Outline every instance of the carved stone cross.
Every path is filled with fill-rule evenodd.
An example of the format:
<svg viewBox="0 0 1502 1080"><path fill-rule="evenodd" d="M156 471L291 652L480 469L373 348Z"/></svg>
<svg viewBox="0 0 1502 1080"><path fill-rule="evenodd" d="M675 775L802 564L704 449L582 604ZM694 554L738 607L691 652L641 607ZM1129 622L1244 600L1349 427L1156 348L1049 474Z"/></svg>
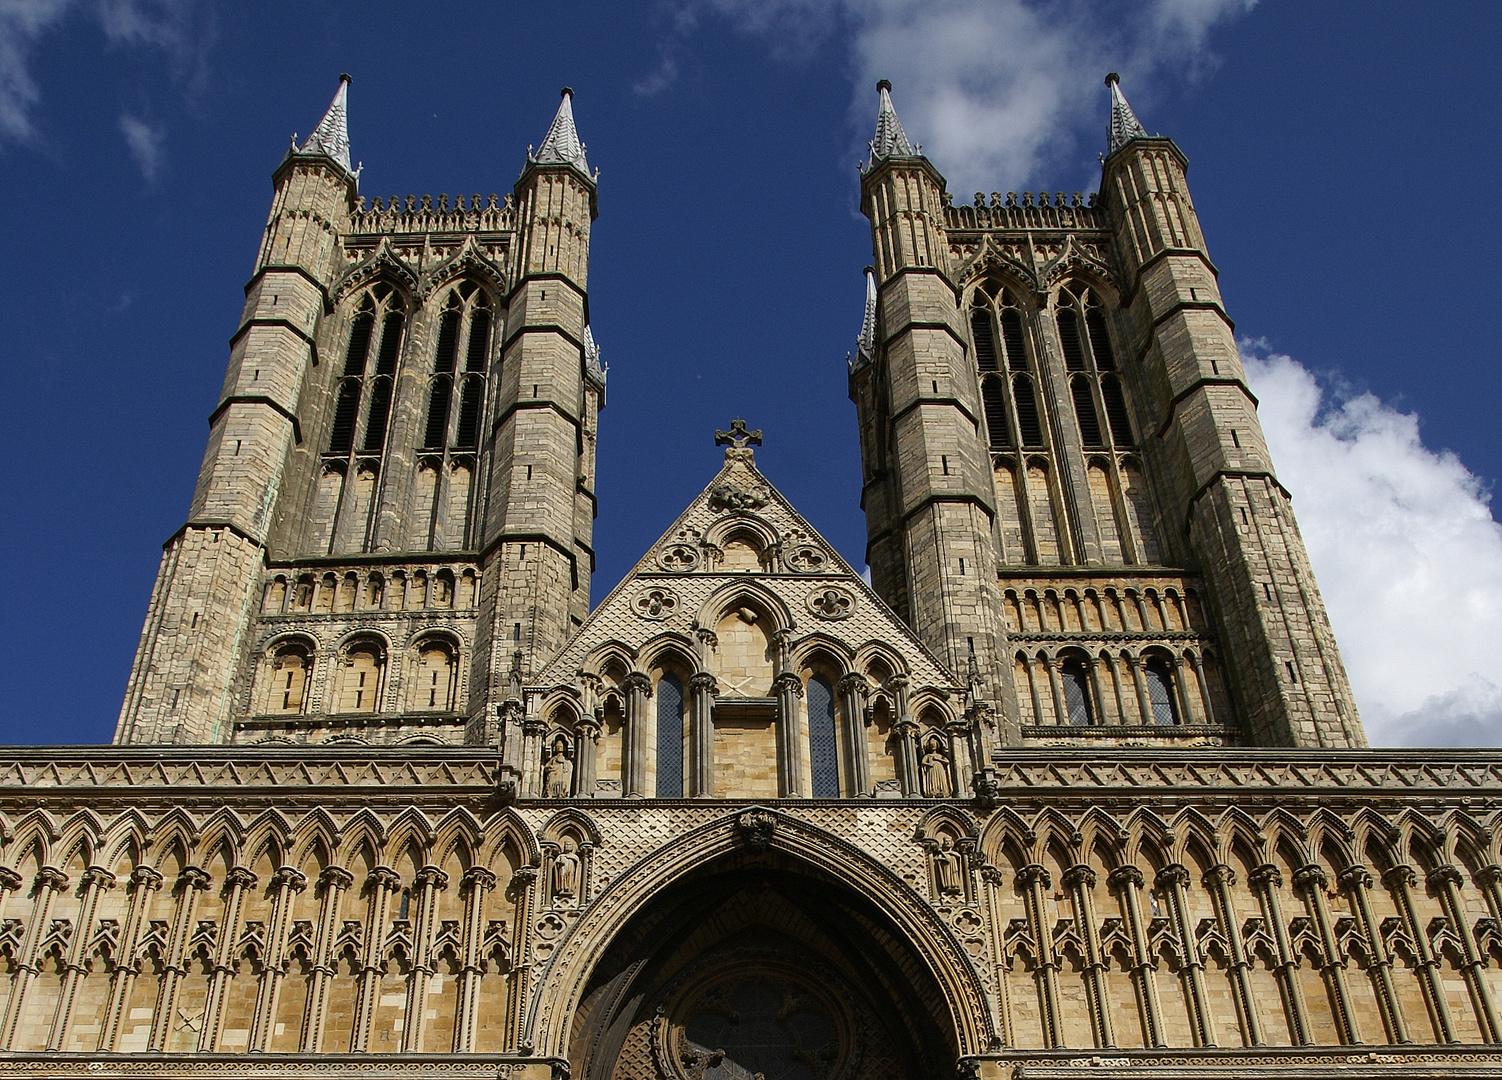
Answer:
<svg viewBox="0 0 1502 1080"><path fill-rule="evenodd" d="M730 445L737 449L743 449L750 445L762 446L762 430L747 431L744 419L733 419L730 431L717 430L715 434L715 446Z"/></svg>

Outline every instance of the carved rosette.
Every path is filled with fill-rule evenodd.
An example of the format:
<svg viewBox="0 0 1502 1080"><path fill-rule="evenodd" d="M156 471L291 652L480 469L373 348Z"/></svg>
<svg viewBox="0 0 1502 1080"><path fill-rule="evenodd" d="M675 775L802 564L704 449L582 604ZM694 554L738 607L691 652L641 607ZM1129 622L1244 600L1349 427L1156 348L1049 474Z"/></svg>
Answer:
<svg viewBox="0 0 1502 1080"><path fill-rule="evenodd" d="M632 602L632 610L640 618L654 621L667 619L679 611L681 607L681 601L674 590L665 586L649 586L638 591Z"/></svg>
<svg viewBox="0 0 1502 1080"><path fill-rule="evenodd" d="M785 562L791 572L813 574L825 572L829 566L829 560L825 552L811 544L803 544L793 549L786 557Z"/></svg>
<svg viewBox="0 0 1502 1080"><path fill-rule="evenodd" d="M666 545L657 553L657 562L662 568L671 572L684 573L696 569L700 561L700 554L693 545L679 542Z"/></svg>

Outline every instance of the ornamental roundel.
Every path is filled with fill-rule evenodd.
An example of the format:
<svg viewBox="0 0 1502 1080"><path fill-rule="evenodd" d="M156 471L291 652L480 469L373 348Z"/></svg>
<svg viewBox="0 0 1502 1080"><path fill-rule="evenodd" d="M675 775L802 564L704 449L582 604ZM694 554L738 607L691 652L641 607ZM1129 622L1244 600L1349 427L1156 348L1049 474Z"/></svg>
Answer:
<svg viewBox="0 0 1502 1080"><path fill-rule="evenodd" d="M797 547L787 556L786 563L790 570L799 573L821 573L827 569L829 561L824 552L812 545L802 545Z"/></svg>
<svg viewBox="0 0 1502 1080"><path fill-rule="evenodd" d="M844 619L852 613L855 605L855 596L846 588L835 586L816 589L809 594L806 602L810 611L817 617L830 620Z"/></svg>
<svg viewBox="0 0 1502 1080"><path fill-rule="evenodd" d="M685 543L675 543L666 546L659 551L657 559L661 568L674 572L689 572L699 565L699 554L695 547Z"/></svg>
<svg viewBox="0 0 1502 1080"><path fill-rule="evenodd" d="M674 591L664 586L652 586L638 592L632 603L633 610L639 617L650 620L660 620L668 618L680 609L680 600Z"/></svg>
<svg viewBox="0 0 1502 1080"><path fill-rule="evenodd" d="M858 1063L863 1026L848 1007L848 989L827 978L811 978L802 965L780 956L750 954L713 964L672 993L659 1011L652 1047L664 1074L672 1080L848 1080Z"/></svg>

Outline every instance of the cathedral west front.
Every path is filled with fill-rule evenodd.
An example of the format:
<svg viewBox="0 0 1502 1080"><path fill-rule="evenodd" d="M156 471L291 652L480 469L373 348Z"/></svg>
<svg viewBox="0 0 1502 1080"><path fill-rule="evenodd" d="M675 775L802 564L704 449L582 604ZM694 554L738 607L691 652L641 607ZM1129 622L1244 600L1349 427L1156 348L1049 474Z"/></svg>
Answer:
<svg viewBox="0 0 1502 1080"><path fill-rule="evenodd" d="M1269 456L1186 180L1188 160L1171 139L1146 134L1113 76L1099 192L980 193L960 200L904 131L884 81L859 192L874 242L859 333L847 362L861 455L869 585L757 467L763 431L727 416L718 471L618 585L591 603L596 445L608 374L589 319L589 249L598 196L569 92L507 195L367 197L350 165L347 75L314 133L284 156L186 522L167 540L112 747L0 749L0 1073L29 1076L421 1076L518 1080L922 1080L1093 1077L1492 1077L1502 1071L1502 754L1370 749L1294 516Z"/></svg>

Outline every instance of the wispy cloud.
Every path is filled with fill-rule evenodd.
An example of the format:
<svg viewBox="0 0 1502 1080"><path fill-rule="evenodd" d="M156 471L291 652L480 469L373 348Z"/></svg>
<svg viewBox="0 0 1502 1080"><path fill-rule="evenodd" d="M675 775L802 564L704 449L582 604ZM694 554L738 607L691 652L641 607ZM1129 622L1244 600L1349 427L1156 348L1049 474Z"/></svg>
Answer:
<svg viewBox="0 0 1502 1080"><path fill-rule="evenodd" d="M155 183L161 167L165 132L160 126L155 126L129 113L122 113L117 122L132 157L147 184Z"/></svg>
<svg viewBox="0 0 1502 1080"><path fill-rule="evenodd" d="M33 143L38 139L34 116L42 96L31 70L32 57L39 40L62 25L70 11L77 10L95 22L111 46L147 48L167 55L173 78L186 84L189 94L197 94L207 79L209 50L216 34L212 8L201 0L0 0L0 142ZM131 142L132 153L136 153L136 142Z"/></svg>
<svg viewBox="0 0 1502 1080"><path fill-rule="evenodd" d="M1380 745L1502 745L1502 557L1502 528L1491 516L1487 487L1452 452L1431 450L1422 443L1417 417L1394 409L1371 394L1323 384L1293 358L1271 352L1263 341L1241 342L1250 383L1260 399L1260 415L1280 478L1293 494L1295 509L1371 741Z"/></svg>
<svg viewBox="0 0 1502 1080"><path fill-rule="evenodd" d="M1093 150L1103 132L1081 129L1085 120L1101 127L1102 78L1108 69L1120 70L1129 93L1136 87L1147 100L1149 87L1169 73L1176 79L1193 78L1216 64L1207 42L1212 29L1251 9L1256 0L1134 0L1108 5L1072 0L1044 4L1017 0L683 0L673 7L673 26L663 45L661 65L637 85L639 94L659 93L671 85L693 37L708 14L725 20L742 32L763 39L774 53L790 57L835 33L848 36L851 75L855 84L852 120L863 131L873 116L872 84L879 78L892 79L904 127L946 174L954 191L1002 189L1056 181L1059 168L1074 169L1094 155L1081 153L1081 135Z"/></svg>

